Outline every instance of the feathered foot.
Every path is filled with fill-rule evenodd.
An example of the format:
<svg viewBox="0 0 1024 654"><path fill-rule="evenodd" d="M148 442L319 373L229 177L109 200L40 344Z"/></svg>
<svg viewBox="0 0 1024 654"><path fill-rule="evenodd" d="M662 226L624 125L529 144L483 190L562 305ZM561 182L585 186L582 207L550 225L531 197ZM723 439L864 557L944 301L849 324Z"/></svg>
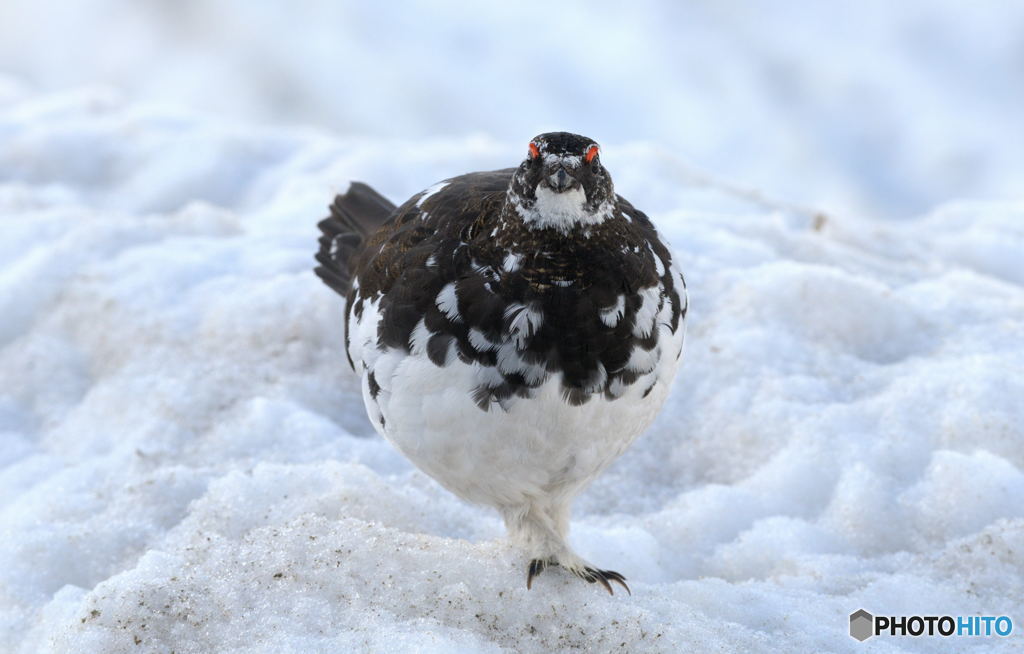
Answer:
<svg viewBox="0 0 1024 654"><path fill-rule="evenodd" d="M631 592L624 577L620 573L609 570L602 570L586 566L578 568L569 568L570 572L589 583L600 583L612 596L614 592L610 582L619 583L631 596ZM539 559L532 559L528 565L527 584L528 590L532 588L533 579L551 565L558 566L558 561Z"/></svg>

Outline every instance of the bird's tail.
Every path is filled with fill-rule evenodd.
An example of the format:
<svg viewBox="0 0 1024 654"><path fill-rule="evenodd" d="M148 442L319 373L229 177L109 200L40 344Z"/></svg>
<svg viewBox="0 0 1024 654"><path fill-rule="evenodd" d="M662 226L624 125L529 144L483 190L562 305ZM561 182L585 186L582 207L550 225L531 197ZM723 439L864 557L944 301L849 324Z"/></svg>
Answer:
<svg viewBox="0 0 1024 654"><path fill-rule="evenodd" d="M320 248L315 257L320 265L315 268L316 274L331 288L343 296L348 295L354 261L366 241L388 218L397 207L369 186L360 182L353 182L345 193L337 195L330 207L330 216L322 220L318 225L322 233L319 239Z"/></svg>

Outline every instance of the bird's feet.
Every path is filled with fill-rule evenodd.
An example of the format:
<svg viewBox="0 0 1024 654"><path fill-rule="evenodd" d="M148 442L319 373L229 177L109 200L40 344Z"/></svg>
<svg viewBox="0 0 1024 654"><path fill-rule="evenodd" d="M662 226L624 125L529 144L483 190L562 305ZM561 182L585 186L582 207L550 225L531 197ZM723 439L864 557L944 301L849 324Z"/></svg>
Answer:
<svg viewBox="0 0 1024 654"><path fill-rule="evenodd" d="M631 592L624 577L619 573L614 571L597 569L587 565L566 567L570 572L589 583L600 583L611 595L615 594L610 582L619 583L631 596ZM550 559L532 559L528 565L527 584L528 591L532 586L533 579L550 566L559 566L558 561Z"/></svg>

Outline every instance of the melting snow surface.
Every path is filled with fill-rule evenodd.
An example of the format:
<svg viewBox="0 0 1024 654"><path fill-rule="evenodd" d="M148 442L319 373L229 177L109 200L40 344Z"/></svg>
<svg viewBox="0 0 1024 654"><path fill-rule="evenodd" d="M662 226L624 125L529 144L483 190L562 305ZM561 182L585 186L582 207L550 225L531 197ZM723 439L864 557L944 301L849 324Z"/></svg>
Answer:
<svg viewBox="0 0 1024 654"><path fill-rule="evenodd" d="M462 503L415 469L372 431L342 348L343 303L311 272L317 221L351 179L369 182L398 202L454 173L507 166L524 154L488 137L351 139L308 129L247 127L93 90L44 93L0 77L0 651L18 653L457 651L477 652L622 651L976 651L1020 643L1020 639L878 639L861 645L847 636L848 613L860 608L884 614L1008 614L1024 626L1024 202L954 201L902 221L875 221L858 212L815 215L760 203L681 177L651 140L606 144L603 156L620 192L650 214L674 248L692 294L687 345L678 381L656 425L576 502L572 541L582 556L627 575L634 594L613 596L552 569L525 589L526 560L506 545L496 513Z"/></svg>

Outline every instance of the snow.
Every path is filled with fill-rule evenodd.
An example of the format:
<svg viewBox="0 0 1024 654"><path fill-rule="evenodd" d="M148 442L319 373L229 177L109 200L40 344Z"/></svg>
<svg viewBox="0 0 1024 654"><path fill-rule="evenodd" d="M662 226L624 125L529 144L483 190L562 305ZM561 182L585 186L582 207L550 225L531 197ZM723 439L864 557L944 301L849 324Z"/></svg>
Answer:
<svg viewBox="0 0 1024 654"><path fill-rule="evenodd" d="M589 17L571 49L558 20L574 16L572 3L545 6L551 22L496 7L476 20L502 23L489 43L454 3L387 14L355 4L313 3L323 20L241 2L152 5L103 0L77 7L11 2L0 11L0 200L0 652L56 652L639 651L979 651L1019 645L1021 623L1010 638L878 638L859 644L846 634L849 612L1024 616L1024 207L1019 133L1021 10L957 12L955 3L868 3L855 15L816 5L777 11L656 4ZM342 302L311 274L317 220L350 180L365 180L397 202L453 174L510 165L523 156L528 138L551 127L572 128L598 139L617 190L650 214L674 248L692 295L686 350L676 385L655 425L576 502L572 540L581 556L627 575L633 595L610 595L551 569L525 589L526 560L506 543L498 516L455 499L374 434L341 344ZM489 77L463 60L474 49L505 73ZM611 33L616 47L604 50L586 36ZM425 21L440 30L431 48L418 28ZM345 84L376 89L377 98L348 93ZM280 39L260 37L278 24Z"/></svg>
<svg viewBox="0 0 1024 654"><path fill-rule="evenodd" d="M8 0L0 5L0 61L5 69L49 91L85 83L103 83L137 97L248 119L319 124L356 138L432 139L434 148L463 148L466 133L492 136L525 152L529 137L565 127L596 138L609 153L627 141L648 140L723 177L773 192L787 201L865 209L892 217L923 213L940 203L959 198L1017 199L1024 165L1019 153L1024 76L1020 61L1024 5L987 0L965 6L962 0L865 0L853 6L792 2L759 3L642 1L630 3L522 2L486 8L450 0L387 9L351 0L305 0L302 12L287 3L254 3L243 0L163 3L99 0L71 5L53 0ZM420 186L401 189L409 195L441 179L467 171L457 158Z"/></svg>

